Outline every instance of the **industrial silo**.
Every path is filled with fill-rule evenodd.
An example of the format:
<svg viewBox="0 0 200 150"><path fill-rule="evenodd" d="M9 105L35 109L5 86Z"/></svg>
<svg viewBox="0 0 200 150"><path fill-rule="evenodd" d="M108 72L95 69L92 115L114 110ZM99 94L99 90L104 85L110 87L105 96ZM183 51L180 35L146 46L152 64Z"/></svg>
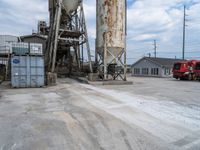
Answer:
<svg viewBox="0 0 200 150"><path fill-rule="evenodd" d="M63 4L65 9L66 9L67 13L73 12L73 11L77 10L78 7L82 1L83 0L63 0Z"/></svg>
<svg viewBox="0 0 200 150"><path fill-rule="evenodd" d="M102 64L104 64L104 75L108 73L109 72L109 68L108 66L112 64L116 64L117 66L121 66L125 69L126 65L126 61L121 59L126 59L126 49L125 51L126 44L125 40L126 34L126 0L97 0L97 24L96 31L97 29L96 49L97 53L102 60Z"/></svg>
<svg viewBox="0 0 200 150"><path fill-rule="evenodd" d="M67 13L67 15L69 15L73 12L77 10L79 5L82 3L82 0L49 0L49 4L50 20L50 24L52 24L54 20L53 20L55 16L56 12L56 7L59 2L62 3L62 6L65 6L61 8L65 10L66 11L62 11Z"/></svg>
<svg viewBox="0 0 200 150"><path fill-rule="evenodd" d="M89 63L90 61L90 72L92 72L92 67L90 49L88 37L84 11L83 4L83 0L49 0L50 27L47 44L45 59L45 64L47 72L55 73L60 74L70 75L74 72L81 72L85 56L84 50L87 50L88 58Z"/></svg>

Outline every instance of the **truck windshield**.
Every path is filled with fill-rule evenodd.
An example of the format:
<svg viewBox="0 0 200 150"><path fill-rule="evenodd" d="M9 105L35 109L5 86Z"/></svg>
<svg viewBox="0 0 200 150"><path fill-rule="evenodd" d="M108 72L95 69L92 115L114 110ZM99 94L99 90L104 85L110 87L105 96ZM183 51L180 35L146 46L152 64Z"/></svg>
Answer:
<svg viewBox="0 0 200 150"><path fill-rule="evenodd" d="M200 63L197 63L196 66L196 70L200 70Z"/></svg>
<svg viewBox="0 0 200 150"><path fill-rule="evenodd" d="M180 70L181 66L181 64L175 64L174 67L175 70Z"/></svg>

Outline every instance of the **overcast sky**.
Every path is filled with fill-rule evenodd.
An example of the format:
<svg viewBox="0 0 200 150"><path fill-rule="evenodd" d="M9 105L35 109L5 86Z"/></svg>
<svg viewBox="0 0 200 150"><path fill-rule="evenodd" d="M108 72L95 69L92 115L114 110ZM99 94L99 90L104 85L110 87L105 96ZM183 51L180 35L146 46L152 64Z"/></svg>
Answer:
<svg viewBox="0 0 200 150"><path fill-rule="evenodd" d="M128 0L128 35L127 39L128 62L132 63L138 59L150 53L153 57L153 39L157 40L158 57L162 57L181 58L182 44L183 11L184 3L187 7L187 15L186 42L186 57L189 59L200 59L200 0L132 0ZM33 29L36 30L38 20L44 20L48 21L48 0L0 0L0 34L23 35L31 34ZM84 7L87 19L88 33L89 31L91 49L94 51L95 30L95 26L96 8L95 0L84 0Z"/></svg>

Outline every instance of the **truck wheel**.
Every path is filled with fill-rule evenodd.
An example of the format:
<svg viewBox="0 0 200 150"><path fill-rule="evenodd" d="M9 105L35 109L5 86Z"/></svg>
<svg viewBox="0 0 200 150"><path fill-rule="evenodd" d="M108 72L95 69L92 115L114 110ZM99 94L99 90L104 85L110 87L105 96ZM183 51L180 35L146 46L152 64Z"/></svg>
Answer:
<svg viewBox="0 0 200 150"><path fill-rule="evenodd" d="M198 80L196 76L194 74L193 76L193 80L197 81Z"/></svg>
<svg viewBox="0 0 200 150"><path fill-rule="evenodd" d="M189 74L188 76L188 80L191 81L192 79L192 74Z"/></svg>

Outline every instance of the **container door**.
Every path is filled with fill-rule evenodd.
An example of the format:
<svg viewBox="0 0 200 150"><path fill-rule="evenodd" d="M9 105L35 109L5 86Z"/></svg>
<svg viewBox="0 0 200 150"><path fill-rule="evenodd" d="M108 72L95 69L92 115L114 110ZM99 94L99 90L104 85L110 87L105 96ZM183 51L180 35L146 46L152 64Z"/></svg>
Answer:
<svg viewBox="0 0 200 150"><path fill-rule="evenodd" d="M12 86L15 87L29 87L28 76L28 67L27 69L29 62L29 58L25 56L14 56L12 59Z"/></svg>
<svg viewBox="0 0 200 150"><path fill-rule="evenodd" d="M31 57L30 58L30 83L31 87L40 87L44 86L44 61L43 57L39 57L33 56Z"/></svg>

